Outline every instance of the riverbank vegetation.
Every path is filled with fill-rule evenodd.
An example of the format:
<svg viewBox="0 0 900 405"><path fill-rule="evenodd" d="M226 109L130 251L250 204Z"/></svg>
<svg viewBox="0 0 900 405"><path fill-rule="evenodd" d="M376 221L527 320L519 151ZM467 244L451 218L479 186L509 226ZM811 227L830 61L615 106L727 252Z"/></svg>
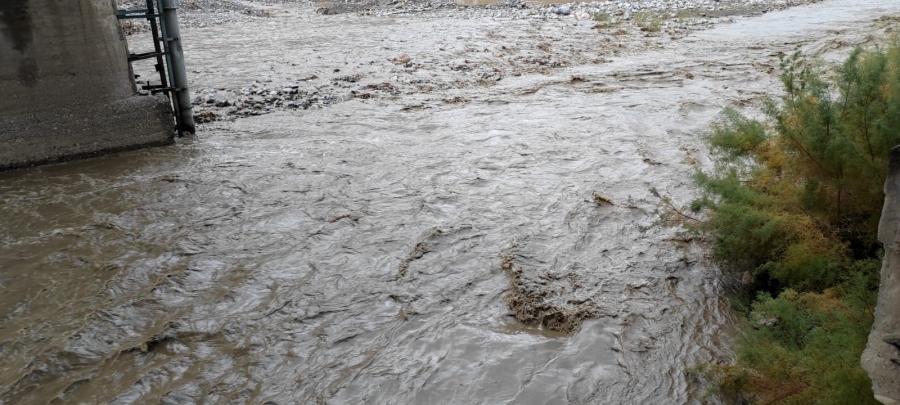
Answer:
<svg viewBox="0 0 900 405"><path fill-rule="evenodd" d="M695 176L703 195L692 203L689 211L675 213L687 228L709 240L712 257L724 267L739 274L742 286L733 304L747 322L735 340L735 361L730 364L704 364L691 369L689 375L711 382L711 391L761 404L874 404L869 378L859 364L873 318L882 252L877 236L890 149L900 143L900 46L895 42L884 48L854 51L842 65L834 69L823 69L796 54L783 57L781 67L784 96L764 103L765 120L753 120L729 109L706 136L715 164L713 169Z"/></svg>

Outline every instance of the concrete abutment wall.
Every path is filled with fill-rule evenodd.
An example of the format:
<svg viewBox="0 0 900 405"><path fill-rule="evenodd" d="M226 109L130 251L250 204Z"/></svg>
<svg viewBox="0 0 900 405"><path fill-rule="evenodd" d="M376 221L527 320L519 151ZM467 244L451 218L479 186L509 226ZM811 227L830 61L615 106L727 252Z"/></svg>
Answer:
<svg viewBox="0 0 900 405"><path fill-rule="evenodd" d="M889 405L900 404L900 146L892 148L889 171L884 189L885 193L885 200L878 232L879 239L883 244L885 250L877 305L875 311L874 323L868 339L868 343L861 359L862 366L868 373L872 380L874 393L877 399L884 404Z"/></svg>
<svg viewBox="0 0 900 405"><path fill-rule="evenodd" d="M0 170L72 158L104 152L172 143L174 123L168 102L164 96L138 96L127 59L127 46L116 17L114 0L0 0Z"/></svg>

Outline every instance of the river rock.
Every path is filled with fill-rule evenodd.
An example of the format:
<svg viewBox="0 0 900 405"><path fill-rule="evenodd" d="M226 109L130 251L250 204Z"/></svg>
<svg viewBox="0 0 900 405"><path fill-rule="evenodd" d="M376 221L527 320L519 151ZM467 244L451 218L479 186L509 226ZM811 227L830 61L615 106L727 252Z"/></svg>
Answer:
<svg viewBox="0 0 900 405"><path fill-rule="evenodd" d="M567 5L565 5L555 8L554 13L560 15L568 15L572 13L571 7Z"/></svg>
<svg viewBox="0 0 900 405"><path fill-rule="evenodd" d="M883 244L885 250L877 305L875 309L874 322L868 340L867 346L861 357L861 364L872 380L875 399L887 405L900 404L900 145L892 149L888 176L884 188L885 200L878 231L878 238Z"/></svg>

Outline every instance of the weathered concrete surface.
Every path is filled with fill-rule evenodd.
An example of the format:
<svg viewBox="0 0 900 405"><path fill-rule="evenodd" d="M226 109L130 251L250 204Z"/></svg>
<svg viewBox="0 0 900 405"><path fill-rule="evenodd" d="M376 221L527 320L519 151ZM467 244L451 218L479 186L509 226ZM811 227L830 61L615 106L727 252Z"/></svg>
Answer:
<svg viewBox="0 0 900 405"><path fill-rule="evenodd" d="M886 196L879 229L879 240L884 244L885 254L881 275L881 281L874 322L866 349L861 357L862 366L868 373L872 380L876 399L885 404L900 404L900 145L891 151L890 169L884 190Z"/></svg>
<svg viewBox="0 0 900 405"><path fill-rule="evenodd" d="M0 146L0 169L10 168L110 151L172 142L173 121L164 97L138 96L127 59L127 47L116 17L114 0L2 0L0 4Z"/></svg>

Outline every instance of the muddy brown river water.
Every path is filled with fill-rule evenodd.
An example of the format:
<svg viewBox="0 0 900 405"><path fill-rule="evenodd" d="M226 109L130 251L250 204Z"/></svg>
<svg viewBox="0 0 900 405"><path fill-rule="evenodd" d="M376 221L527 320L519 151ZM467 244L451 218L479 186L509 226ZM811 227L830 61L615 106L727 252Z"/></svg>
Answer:
<svg viewBox="0 0 900 405"><path fill-rule="evenodd" d="M900 13L900 2L835 0L745 19L675 40L637 35L618 37L569 22L409 17L317 16L311 8L285 8L264 20L184 31L193 89L239 89L257 80L275 85L316 74L309 86L333 92L340 101L326 108L280 109L266 115L204 124L196 137L176 145L0 174L0 404L86 403L397 404L517 403L672 404L697 402L702 392L682 374L690 364L727 358L732 317L722 293L722 275L704 259L701 247L673 242L676 230L657 226L652 187L684 203L692 197L691 173L711 164L698 135L725 105L749 109L777 84L777 51L802 50L835 61L857 44L875 43L887 26L876 18ZM385 81L400 90L353 98L346 94ZM391 63L398 54L410 54L412 66ZM360 75L354 84L335 79L345 75Z"/></svg>

